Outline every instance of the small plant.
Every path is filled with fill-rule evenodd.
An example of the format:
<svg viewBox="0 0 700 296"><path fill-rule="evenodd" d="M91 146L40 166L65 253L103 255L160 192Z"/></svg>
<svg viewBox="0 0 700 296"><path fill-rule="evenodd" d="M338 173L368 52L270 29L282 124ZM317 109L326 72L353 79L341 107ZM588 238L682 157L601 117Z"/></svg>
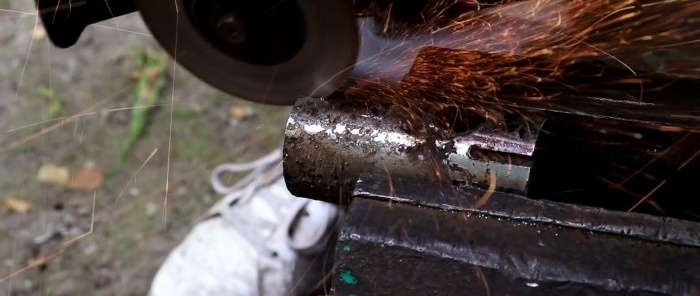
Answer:
<svg viewBox="0 0 700 296"><path fill-rule="evenodd" d="M118 159L110 171L110 177L118 172L124 165L137 140L144 134L149 125L150 120L160 100L167 79L168 63L168 58L166 54L145 49L134 49L129 57L134 57L134 62L132 76L136 81L133 94L132 117L127 135L123 142Z"/></svg>
<svg viewBox="0 0 700 296"><path fill-rule="evenodd" d="M39 96L49 101L49 108L48 112L51 119L57 118L61 114L63 107L63 102L59 99L56 98L56 93L55 89L47 87L42 86L37 89L37 92Z"/></svg>

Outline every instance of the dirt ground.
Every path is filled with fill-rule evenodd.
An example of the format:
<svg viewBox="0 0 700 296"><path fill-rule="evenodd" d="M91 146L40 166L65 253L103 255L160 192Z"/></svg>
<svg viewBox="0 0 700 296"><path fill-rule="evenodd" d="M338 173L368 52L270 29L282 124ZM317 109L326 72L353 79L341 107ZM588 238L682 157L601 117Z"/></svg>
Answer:
<svg viewBox="0 0 700 296"><path fill-rule="evenodd" d="M51 165L74 172L87 167L92 171L107 174L117 161L134 118L134 52L146 50L161 51L136 13L87 28L77 45L68 49L54 48L38 28L32 0L0 0L0 295L146 295L152 277L170 250L184 237L198 217L220 197L210 188L209 175L213 167L224 162L246 161L266 153L281 142L288 109L257 105L232 98L204 84L170 61L163 93L157 99L156 107L150 108L144 135L138 138L120 170L104 179L95 190L82 190L63 185L41 182L38 176L41 166ZM166 185L169 184L168 207L164 212Z"/></svg>

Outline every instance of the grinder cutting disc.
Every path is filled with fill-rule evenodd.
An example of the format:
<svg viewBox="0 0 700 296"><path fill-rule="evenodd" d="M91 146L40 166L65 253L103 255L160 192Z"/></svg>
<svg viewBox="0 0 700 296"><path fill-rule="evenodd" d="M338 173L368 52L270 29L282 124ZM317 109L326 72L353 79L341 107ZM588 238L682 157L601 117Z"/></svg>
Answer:
<svg viewBox="0 0 700 296"><path fill-rule="evenodd" d="M301 96L325 96L337 89L349 75L356 60L359 44L357 31L350 1L344 0L251 0L243 1L221 0L136 0L137 5L145 22L160 44L183 66L205 82L233 95L248 100L269 104L290 105Z"/></svg>

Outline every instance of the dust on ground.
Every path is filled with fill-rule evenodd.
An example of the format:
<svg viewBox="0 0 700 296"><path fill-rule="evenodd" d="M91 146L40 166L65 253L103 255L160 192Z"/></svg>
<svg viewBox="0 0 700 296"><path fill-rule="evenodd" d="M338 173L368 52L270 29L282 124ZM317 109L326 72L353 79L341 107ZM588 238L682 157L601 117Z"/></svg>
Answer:
<svg viewBox="0 0 700 296"><path fill-rule="evenodd" d="M66 49L55 48L35 26L41 27L33 10L33 0L0 0L0 204L10 199L29 203L28 213L0 209L0 295L145 295L154 274L171 249L184 237L198 217L220 197L209 186L209 173L215 165L225 162L249 160L266 153L280 144L288 109L258 105L234 99L211 88L171 62L163 93L148 115L148 127L128 155L124 167L91 192L38 182L37 174L42 165L52 164L73 171L87 166L107 173L118 158L131 123L135 82L133 78L134 51L161 50L136 13L87 28L76 46ZM166 180L169 185L167 219L163 215Z"/></svg>

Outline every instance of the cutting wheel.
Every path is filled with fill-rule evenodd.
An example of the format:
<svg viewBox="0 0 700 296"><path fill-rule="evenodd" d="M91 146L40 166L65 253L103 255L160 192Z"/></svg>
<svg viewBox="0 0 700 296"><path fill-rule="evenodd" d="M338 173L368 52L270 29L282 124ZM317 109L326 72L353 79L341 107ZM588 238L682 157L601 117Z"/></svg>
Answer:
<svg viewBox="0 0 700 296"><path fill-rule="evenodd" d="M359 39L350 1L344 0L274 0L253 1L204 0L135 0L145 22L159 43L183 66L205 82L235 96L248 100L269 104L290 105L301 96L324 96L330 94L342 84L350 73L357 57Z"/></svg>

